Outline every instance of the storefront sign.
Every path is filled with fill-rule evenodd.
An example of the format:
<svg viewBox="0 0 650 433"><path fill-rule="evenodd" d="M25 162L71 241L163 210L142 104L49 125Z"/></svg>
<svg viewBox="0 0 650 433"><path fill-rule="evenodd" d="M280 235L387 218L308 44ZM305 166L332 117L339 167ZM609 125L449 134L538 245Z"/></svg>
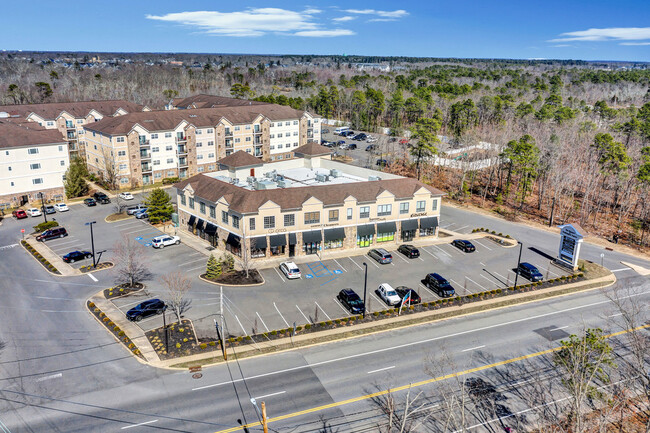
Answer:
<svg viewBox="0 0 650 433"><path fill-rule="evenodd" d="M284 233L288 230L285 228L279 228L275 229L268 229L267 233Z"/></svg>
<svg viewBox="0 0 650 433"><path fill-rule="evenodd" d="M410 215L410 218L414 218L424 216L428 215L427 214L427 212L422 212L420 213L414 213Z"/></svg>
<svg viewBox="0 0 650 433"><path fill-rule="evenodd" d="M583 235L574 227L570 224L565 224L567 225L560 226L561 230L561 234L558 257L559 261L572 268L577 270L580 247L583 240Z"/></svg>

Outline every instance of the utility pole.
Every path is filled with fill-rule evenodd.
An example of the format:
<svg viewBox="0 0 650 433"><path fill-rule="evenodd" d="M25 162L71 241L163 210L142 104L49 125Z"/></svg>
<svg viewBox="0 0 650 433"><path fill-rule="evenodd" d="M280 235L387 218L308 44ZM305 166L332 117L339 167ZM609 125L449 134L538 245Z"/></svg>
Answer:
<svg viewBox="0 0 650 433"><path fill-rule="evenodd" d="M363 310L363 317L365 320L366 314L366 303L367 283L367 273L368 267L366 262L362 262L365 268L364 279L364 296L363 301L364 305Z"/></svg>
<svg viewBox="0 0 650 433"><path fill-rule="evenodd" d="M522 251L523 247L523 243L519 241L518 242L519 246L520 244L520 249L519 253L517 269L515 273L515 279L514 286L514 290L516 290L517 286L518 277L519 273L519 267L521 260Z"/></svg>
<svg viewBox="0 0 650 433"><path fill-rule="evenodd" d="M263 401L261 402L262 420L262 424L264 433L268 433L268 428L266 411L265 402Z"/></svg>
<svg viewBox="0 0 650 433"><path fill-rule="evenodd" d="M41 199L42 207L42 211L44 218L44 222L47 222L47 214L45 209L44 196L42 192L39 193Z"/></svg>
<svg viewBox="0 0 650 433"><path fill-rule="evenodd" d="M95 221L91 221L93 222L89 222L85 223L85 225L90 226L91 242L92 253L93 259L93 268L96 268L97 260L96 262L95 251L94 242L93 229L93 225L97 222Z"/></svg>
<svg viewBox="0 0 650 433"><path fill-rule="evenodd" d="M223 335L218 335L220 339L220 345L221 343L224 359L225 360L227 360L227 354L225 344L225 330L224 326L223 303L223 288L224 287L220 286L220 314L221 326L221 330L223 333Z"/></svg>

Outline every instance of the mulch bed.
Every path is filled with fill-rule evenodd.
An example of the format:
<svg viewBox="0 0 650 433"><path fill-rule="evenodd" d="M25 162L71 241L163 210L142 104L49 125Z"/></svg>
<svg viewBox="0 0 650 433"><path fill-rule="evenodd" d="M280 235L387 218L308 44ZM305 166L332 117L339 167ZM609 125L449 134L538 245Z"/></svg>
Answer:
<svg viewBox="0 0 650 433"><path fill-rule="evenodd" d="M111 262L103 262L99 264L94 268L92 265L88 265L82 266L78 269L83 273L88 273L92 271L100 270L110 268L114 266L115 265Z"/></svg>
<svg viewBox="0 0 650 433"><path fill-rule="evenodd" d="M162 360L170 359L218 349L219 345L215 342L211 344L199 344L196 340L190 320L182 320L180 324L177 322L167 325L167 347L165 347L165 331L163 327L148 331L145 334L160 358Z"/></svg>
<svg viewBox="0 0 650 433"><path fill-rule="evenodd" d="M46 259L31 245L25 240L21 240L22 246L48 271L52 273L57 275L61 275L61 272L53 265Z"/></svg>
<svg viewBox="0 0 650 433"><path fill-rule="evenodd" d="M258 271L254 269L249 270L249 278L246 278L246 272L242 270L243 271L233 271L225 273L218 278L214 279L207 278L206 274L202 274L201 277L209 281L222 284L231 285L243 285L241 286L264 283L264 281L262 277Z"/></svg>
<svg viewBox="0 0 650 433"><path fill-rule="evenodd" d="M105 289L103 293L105 298L109 300L112 299L123 296L140 291L144 288L144 284L140 283L137 283L132 287L127 284L122 284L111 288Z"/></svg>
<svg viewBox="0 0 650 433"><path fill-rule="evenodd" d="M125 219L134 218L132 215L128 215L125 211L121 213L115 213L108 215L105 219L105 221L110 222L120 221Z"/></svg>
<svg viewBox="0 0 650 433"><path fill-rule="evenodd" d="M104 325L107 330L115 336L127 349L140 358L145 359L141 352L138 348L119 326L115 323L91 301L87 301L87 307L91 314L92 314Z"/></svg>

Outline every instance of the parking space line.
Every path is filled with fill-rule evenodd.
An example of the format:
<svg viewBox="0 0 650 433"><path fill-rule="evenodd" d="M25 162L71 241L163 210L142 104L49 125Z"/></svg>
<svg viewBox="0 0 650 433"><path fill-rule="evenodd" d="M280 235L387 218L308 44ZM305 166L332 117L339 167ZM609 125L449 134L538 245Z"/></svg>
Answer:
<svg viewBox="0 0 650 433"><path fill-rule="evenodd" d="M76 244L71 244L61 247L57 247L49 248L53 251L58 254L59 251L64 251L72 249L78 249L78 247L85 245L82 243L74 243Z"/></svg>
<svg viewBox="0 0 650 433"><path fill-rule="evenodd" d="M129 225L134 225L132 224L139 222L136 220L132 220L130 221L117 224L116 224L112 227L119 227Z"/></svg>
<svg viewBox="0 0 650 433"><path fill-rule="evenodd" d="M183 267L183 266L198 262L199 261L203 261L207 260L203 257L197 259L181 264L179 264L178 267Z"/></svg>
<svg viewBox="0 0 650 433"><path fill-rule="evenodd" d="M279 310L275 302L273 302L273 304L276 310L281 317L285 323L288 328L290 326L284 317Z"/></svg>
<svg viewBox="0 0 650 433"><path fill-rule="evenodd" d="M418 259L424 262L424 259L420 256L419 255Z"/></svg>
<svg viewBox="0 0 650 433"><path fill-rule="evenodd" d="M380 305L384 304L385 306L385 302L383 301L374 294L374 292L372 292L370 293L371 297L372 297L379 302Z"/></svg>
<svg viewBox="0 0 650 433"><path fill-rule="evenodd" d="M460 251L458 248L450 244L442 244L451 248L454 253L457 253L463 255L466 253ZM445 253L450 257L451 257L451 254L447 253L443 249L436 245L433 246L437 248L440 250Z"/></svg>
<svg viewBox="0 0 650 433"><path fill-rule="evenodd" d="M347 271L335 258L334 260L338 265L344 272L348 272Z"/></svg>
<svg viewBox="0 0 650 433"><path fill-rule="evenodd" d="M78 239L74 239L72 240L68 240L64 242L55 243L51 242L48 244L55 248L60 246L63 245L80 242L80 240Z"/></svg>
<svg viewBox="0 0 650 433"><path fill-rule="evenodd" d="M315 301L316 306L323 312L328 319L329 320L331 320L331 318L319 304Z"/></svg>
<svg viewBox="0 0 650 433"><path fill-rule="evenodd" d="M430 293L435 296L438 297L436 293L434 292L429 288L421 283L418 284L418 285L423 288Z"/></svg>
<svg viewBox="0 0 650 433"><path fill-rule="evenodd" d="M280 273L277 268L273 267L275 268L273 268L282 281L282 282L286 282L285 280Z"/></svg>
<svg viewBox="0 0 650 433"><path fill-rule="evenodd" d="M296 307L303 316L308 324L309 322L310 324L310 321L300 308L299 308L297 304Z"/></svg>
<svg viewBox="0 0 650 433"><path fill-rule="evenodd" d="M436 255L422 247L423 248L421 249L430 255L437 259L439 259Z"/></svg>
<svg viewBox="0 0 650 433"><path fill-rule="evenodd" d="M148 229L150 228L144 228L142 229L136 230L123 233L124 234L128 235L129 234L141 232L150 230Z"/></svg>
<svg viewBox="0 0 650 433"><path fill-rule="evenodd" d="M98 279L95 277L90 273L87 274L93 281L98 282Z"/></svg>
<svg viewBox="0 0 650 433"><path fill-rule="evenodd" d="M257 316L260 320L267 332L270 332L269 328L267 326L263 320L262 318L256 310L256 314Z"/></svg>
<svg viewBox="0 0 650 433"><path fill-rule="evenodd" d="M354 263L359 269L363 270L363 268L358 264L350 257L347 258Z"/></svg>
<svg viewBox="0 0 650 433"><path fill-rule="evenodd" d="M508 282L505 284L509 285L510 284L510 280L509 277L505 277L502 275L501 275L495 271L494 274L495 274L500 277L505 281Z"/></svg>
<svg viewBox="0 0 650 433"><path fill-rule="evenodd" d="M487 289L479 284L473 280L466 276L465 278L479 287L484 291L487 290Z"/></svg>
<svg viewBox="0 0 650 433"><path fill-rule="evenodd" d="M196 270L206 268L206 265L200 265L202 266L192 267L194 268L185 269L185 272L193 271Z"/></svg>
<svg viewBox="0 0 650 433"><path fill-rule="evenodd" d="M477 350L485 347L485 345L483 345L475 347L462 350L461 352L465 352L470 351Z"/></svg>
<svg viewBox="0 0 650 433"><path fill-rule="evenodd" d="M489 250L491 250L493 249L487 246L475 239L474 242Z"/></svg>
<svg viewBox="0 0 650 433"><path fill-rule="evenodd" d="M261 399L270 397L283 394L287 391L279 391L281 392L276 392L271 394L263 395L264 396L255 397L255 400L261 400Z"/></svg>
<svg viewBox="0 0 650 433"><path fill-rule="evenodd" d="M243 331L245 335L245 336L249 336L248 335L245 328L244 327L236 314L234 314L234 316L236 319L239 325Z"/></svg>
<svg viewBox="0 0 650 433"><path fill-rule="evenodd" d="M367 374L370 374L387 370L395 368L395 366L391 366L382 368L376 370L368 371Z"/></svg>
<svg viewBox="0 0 650 433"><path fill-rule="evenodd" d="M404 262L409 263L409 261L403 257L402 256L400 252L399 254L397 250L393 251L390 252L395 254L394 255L398 257L404 261Z"/></svg>
<svg viewBox="0 0 650 433"><path fill-rule="evenodd" d="M336 303L344 312L347 316L350 316L349 312L344 308L338 299L334 298L334 299ZM328 315L328 320L332 320L331 319Z"/></svg>
<svg viewBox="0 0 650 433"><path fill-rule="evenodd" d="M466 225L464 226L463 226L457 229L454 230L457 232L461 232L459 231L463 229L468 227L470 226Z"/></svg>
<svg viewBox="0 0 650 433"><path fill-rule="evenodd" d="M492 283L497 285L497 287L499 286L498 282L494 282L496 281L490 279L486 277L482 274L479 275L488 281Z"/></svg>
<svg viewBox="0 0 650 433"><path fill-rule="evenodd" d="M367 261L370 261L375 267L380 268L380 266L376 263L374 259L372 259Z"/></svg>
<svg viewBox="0 0 650 433"><path fill-rule="evenodd" d="M338 278L338 276L335 276L335 277L331 279L326 281L319 286L322 286Z"/></svg>
<svg viewBox="0 0 650 433"><path fill-rule="evenodd" d="M457 287L463 287L464 289L464 286L459 284L452 279L449 280L454 283Z"/></svg>
<svg viewBox="0 0 650 433"><path fill-rule="evenodd" d="M555 276L558 277L562 276L560 275L559 275L549 269L551 268L549 266L547 269L548 273L549 272Z"/></svg>

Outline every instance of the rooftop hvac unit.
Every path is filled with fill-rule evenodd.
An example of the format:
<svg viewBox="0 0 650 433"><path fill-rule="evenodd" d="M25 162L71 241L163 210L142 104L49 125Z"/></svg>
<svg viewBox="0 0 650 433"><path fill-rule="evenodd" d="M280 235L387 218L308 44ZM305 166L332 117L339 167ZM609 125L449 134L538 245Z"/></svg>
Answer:
<svg viewBox="0 0 650 433"><path fill-rule="evenodd" d="M257 180L255 187L256 190L263 190L276 189L277 187L276 183L266 180Z"/></svg>
<svg viewBox="0 0 650 433"><path fill-rule="evenodd" d="M290 180L284 179L277 182L277 186L280 188L289 188L292 184L292 182Z"/></svg>
<svg viewBox="0 0 650 433"><path fill-rule="evenodd" d="M247 177L247 183L252 184L254 184L256 181L257 180L256 177L252 176L248 176L250 177Z"/></svg>
<svg viewBox="0 0 650 433"><path fill-rule="evenodd" d="M316 174L316 181L319 182L326 182L329 180L329 176L324 174Z"/></svg>
<svg viewBox="0 0 650 433"><path fill-rule="evenodd" d="M230 183L234 185L234 184L238 184L238 179L236 178L231 178L230 181Z"/></svg>
<svg viewBox="0 0 650 433"><path fill-rule="evenodd" d="M342 176L342 174L340 170L336 169L332 169L331 171L330 169L330 176L334 178L337 178Z"/></svg>
<svg viewBox="0 0 650 433"><path fill-rule="evenodd" d="M265 173L264 176L271 179L275 178L276 174L276 170L273 170L273 171Z"/></svg>
<svg viewBox="0 0 650 433"><path fill-rule="evenodd" d="M382 179L378 176L371 175L373 176L369 176L368 179L370 181L377 181Z"/></svg>

